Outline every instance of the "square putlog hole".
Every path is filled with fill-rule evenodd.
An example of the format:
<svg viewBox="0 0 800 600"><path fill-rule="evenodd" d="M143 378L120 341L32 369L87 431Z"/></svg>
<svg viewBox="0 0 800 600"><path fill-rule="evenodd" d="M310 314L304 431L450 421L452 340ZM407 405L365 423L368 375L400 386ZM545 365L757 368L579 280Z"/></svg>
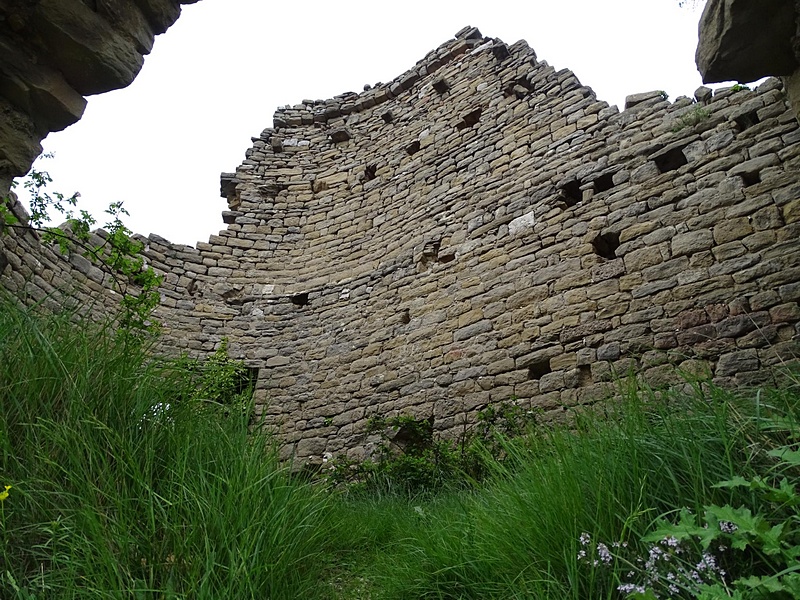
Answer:
<svg viewBox="0 0 800 600"><path fill-rule="evenodd" d="M593 185L596 193L601 193L612 189L615 185L613 181L613 173L609 173L602 175L594 180Z"/></svg>
<svg viewBox="0 0 800 600"><path fill-rule="evenodd" d="M595 253L602 258L609 260L613 260L617 258L616 251L620 245L620 234L617 232L607 232L607 233L599 235L592 240L591 244Z"/></svg>
<svg viewBox="0 0 800 600"><path fill-rule="evenodd" d="M752 127L760 122L757 111L753 111L746 113L742 114L734 118L737 127L740 132Z"/></svg>
<svg viewBox="0 0 800 600"><path fill-rule="evenodd" d="M676 170L682 166L688 164L688 160L685 155L682 149L678 148L674 148L658 156L653 159L660 173L665 173L671 171Z"/></svg>
<svg viewBox="0 0 800 600"><path fill-rule="evenodd" d="M467 128L472 127L478 123L480 119L482 113L482 109L478 108L470 112L463 116L462 121L456 126L458 130L462 130Z"/></svg>
<svg viewBox="0 0 800 600"><path fill-rule="evenodd" d="M294 295L290 297L292 304L299 307L306 306L310 305L309 294L307 293L300 293Z"/></svg>
<svg viewBox="0 0 800 600"><path fill-rule="evenodd" d="M572 207L575 206L582 201L582 193L580 180L573 180L561 186L561 197L568 207Z"/></svg>
<svg viewBox="0 0 800 600"><path fill-rule="evenodd" d="M548 373L552 372L549 361L549 359L531 364L528 368L528 380L537 380Z"/></svg>

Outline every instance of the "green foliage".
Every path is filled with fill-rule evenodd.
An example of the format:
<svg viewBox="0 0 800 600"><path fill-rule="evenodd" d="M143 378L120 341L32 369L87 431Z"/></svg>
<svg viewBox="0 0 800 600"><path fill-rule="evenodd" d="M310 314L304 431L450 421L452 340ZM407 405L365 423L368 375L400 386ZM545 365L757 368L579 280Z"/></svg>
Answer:
<svg viewBox="0 0 800 600"><path fill-rule="evenodd" d="M374 493L379 490L397 492L411 496L439 491L449 486L465 486L489 476L488 462L502 462L505 456L505 444L508 438L523 435L535 420L535 413L513 403L489 405L479 412L476 425L466 429L457 440L444 439L435 435L433 418L419 419L406 415L387 418L374 416L369 420L367 434L378 434L380 439L371 460L360 462L338 458L325 475L329 485L336 487L346 486L350 491Z"/></svg>
<svg viewBox="0 0 800 600"><path fill-rule="evenodd" d="M221 401L229 389L224 374L214 383L219 366L189 370L183 362L157 360L140 345L130 345L106 328L77 320L75 315L37 317L7 301L0 305L0 483L13 486L0 505L0 598L67 600L104 598L217 600L221 598L321 598L323 557L331 537L330 498L320 490L297 480L278 462L272 439L260 429L252 430L249 415L232 410L226 419L214 411L198 410L194 394L213 389Z"/></svg>
<svg viewBox="0 0 800 600"><path fill-rule="evenodd" d="M332 465L326 476L328 484L335 487L345 485L352 491L374 493L379 490L392 491L410 495L437 490L454 479L458 465L457 455L451 442L435 438L432 419L419 420L407 415L389 418L374 417L369 420L367 434L379 434L380 438L373 459L362 462L339 459Z"/></svg>
<svg viewBox="0 0 800 600"><path fill-rule="evenodd" d="M121 202L112 202L106 212L110 216L97 238L92 235L92 229L96 224L94 217L85 210L74 212L80 193L67 196L59 192L49 192L48 187L53 181L48 172L32 168L23 184L30 196L30 221L23 226L8 207L9 198L0 201L0 233L6 227L22 228L27 227L39 232L44 243L55 244L63 254L78 252L94 264L99 266L113 279L116 290L121 293L120 312L117 325L119 334L130 341L140 341L157 333L158 325L149 318L161 299L158 290L162 280L152 268L146 265L142 256L143 244L132 238L132 232L124 225L123 218L130 215ZM59 213L65 220L64 225L57 227L48 225L52 218L51 211ZM42 158L52 158L53 154L43 154ZM94 243L93 239L102 239L101 243Z"/></svg>
<svg viewBox="0 0 800 600"><path fill-rule="evenodd" d="M673 132L677 132L689 127L693 127L709 118L711 114L709 110L699 106L696 106L690 111L679 117L676 121L676 123L672 130Z"/></svg>
<svg viewBox="0 0 800 600"><path fill-rule="evenodd" d="M731 489L740 488L753 493L758 509L756 513L744 506L733 507L729 504L704 506L702 515L692 513L684 508L680 510L677 524L662 518L654 531L643 538L646 543L664 539L673 539L687 547L689 556L705 557L706 562L725 564L726 571L718 571L715 581L698 581L690 577L681 586L689 597L710 599L735 597L746 598L800 598L800 520L797 509L800 504L800 496L795 488L800 479L800 453L793 447L786 446L769 451L766 455L779 459L768 478L758 475L748 479L738 476L717 484L718 488Z"/></svg>
<svg viewBox="0 0 800 600"><path fill-rule="evenodd" d="M515 403L487 408L458 440L440 441L431 422L407 416L373 420L376 435L388 448L385 468L378 460L357 493L332 493L292 475L279 465L271 439L253 427L248 412L216 409L241 395L241 366L228 358L224 342L210 364L156 360L144 350L85 323L75 328L71 314L42 321L8 303L0 307L0 488L0 595L14 599L142 598L147 600L188 598L469 599L701 598L780 599L798 597L800 434L800 391L793 386L745 397L697 381L691 394L625 387L626 397L612 405L597 405L563 428L536 424L536 415ZM464 447L474 448L484 470L479 480L470 473ZM676 592L644 579L651 574L672 574Z"/></svg>
<svg viewBox="0 0 800 600"><path fill-rule="evenodd" d="M698 381L693 396L628 386L626 398L608 408L596 407L563 429L536 425L526 436L505 440L503 460L488 462L490 476L467 490L449 487L432 496L350 495L342 497L351 506L347 515L338 515L355 555L346 555L351 575L365 583L371 598L502 599L510 598L573 599L625 597L616 587L625 581L626 565L593 566L591 561L601 559L595 544L587 554L588 565L579 558L581 532L587 532L592 540L609 540L607 549L622 554L611 542L626 543L628 556L647 558L652 544L643 540L654 517L684 506L701 515L705 506L744 506L756 514L760 511L750 490L720 487L715 483L740 475L749 481L766 467L763 449L779 448L798 430L800 401L796 389L762 394L759 403ZM386 523L377 537L372 530L378 522Z"/></svg>
<svg viewBox="0 0 800 600"><path fill-rule="evenodd" d="M199 376L195 390L191 394L190 399L204 404L206 409L211 409L218 414L227 416L234 412L244 415L249 415L252 407L253 382L246 366L242 361L231 359L228 354L228 339L223 339L214 353L202 361L187 359L183 359L185 367Z"/></svg>
<svg viewBox="0 0 800 600"><path fill-rule="evenodd" d="M739 84L740 83L737 83L733 85L730 88L732 92L746 91L749 91L750 89L748 86Z"/></svg>

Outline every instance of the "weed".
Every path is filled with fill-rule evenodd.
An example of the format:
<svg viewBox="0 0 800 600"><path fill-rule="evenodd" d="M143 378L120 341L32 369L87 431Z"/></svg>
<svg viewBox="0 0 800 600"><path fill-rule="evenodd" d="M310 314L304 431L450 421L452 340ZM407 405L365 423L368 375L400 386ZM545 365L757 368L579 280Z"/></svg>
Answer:
<svg viewBox="0 0 800 600"><path fill-rule="evenodd" d="M512 400L511 402L489 406L478 412L476 425L466 428L458 439L444 439L435 435L433 418L417 419L407 414L389 418L371 417L367 427L367 434L379 434L380 440L370 460L359 462L340 457L334 460L327 470L326 479L331 487L346 487L351 491L374 493L378 489L391 490L412 496L421 493L437 492L448 486L462 486L483 480L490 472L489 463L500 462L505 458L505 444L508 439L523 435L536 420L537 412L525 409Z"/></svg>
<svg viewBox="0 0 800 600"><path fill-rule="evenodd" d="M250 429L250 411L229 410L225 419L198 396L227 402L233 368L220 356L215 366L188 369L184 363L154 358L145 347L128 344L113 334L111 328L78 321L72 314L38 317L8 301L0 306L0 472L13 495L1 503L0 534L0 597L50 599L116 597L155 599L281 598L314 597L332 522L328 519L329 499L320 490L298 481L278 463L273 440L260 428ZM168 412L154 419L154 410L168 406Z"/></svg>
<svg viewBox="0 0 800 600"><path fill-rule="evenodd" d="M676 123L672 130L674 133L678 132L687 127L693 127L709 118L711 114L709 110L699 106L696 106L690 111L677 118Z"/></svg>

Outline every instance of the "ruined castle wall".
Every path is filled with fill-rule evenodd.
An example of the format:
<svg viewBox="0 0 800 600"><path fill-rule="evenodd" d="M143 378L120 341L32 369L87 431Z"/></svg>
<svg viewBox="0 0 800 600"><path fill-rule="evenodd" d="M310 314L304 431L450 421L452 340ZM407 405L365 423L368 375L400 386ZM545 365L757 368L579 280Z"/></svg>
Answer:
<svg viewBox="0 0 800 600"><path fill-rule="evenodd" d="M55 243L43 243L40 233L27 227L28 215L24 207L12 196L7 206L18 223L11 225L0 225L0 287L27 305L38 305L49 310L60 310L65 308L86 316L90 315L100 320L114 317L120 307L120 288L110 271L102 269L84 256L78 247L70 252L62 252ZM105 240L96 233L89 236L88 244L92 247L101 247Z"/></svg>
<svg viewBox="0 0 800 600"><path fill-rule="evenodd" d="M735 386L757 384L769 376L769 368L797 354L800 284L800 132L777 79L752 90L698 91L698 102L685 98L669 103L657 92L632 96L623 113L601 101L568 70L554 71L523 42L508 46L467 28L396 80L364 92L280 109L234 174L223 175L227 229L194 250L150 239L149 258L167 273L161 317L166 327L165 348L206 353L227 336L231 353L260 370L257 394L260 410L279 428L288 452L317 461L325 452L363 453L365 423L371 414L433 416L437 431L457 431L488 403L517 399L553 417L606 395L611 377L633 368L654 385L675 382L674 366Z"/></svg>
<svg viewBox="0 0 800 600"><path fill-rule="evenodd" d="M556 71L522 42L509 46L467 27L399 78L359 94L345 94L327 101L309 101L277 111L272 126L255 139L242 166L222 179L227 229L196 248L174 245L154 235L147 238L146 259L165 275L161 305L155 314L164 327L163 350L207 355L227 337L230 353L258 371L257 409L279 430L286 454L315 461L328 452L360 456L370 448L363 431L370 415L411 414L433 420L442 433L458 433L486 404L514 399L554 419L608 394L613 376L633 369L654 386L677 382L674 366L734 386L759 384L769 377L771 368L797 356L800 284L800 130L777 79L754 90L697 91L697 102L686 97L670 103L657 92L633 95L623 113L601 101L568 70ZM32 281L17 275L22 265L5 268L2 281ZM38 261L34 250L16 252L16 263ZM59 258L58 276L66 281L73 266Z"/></svg>

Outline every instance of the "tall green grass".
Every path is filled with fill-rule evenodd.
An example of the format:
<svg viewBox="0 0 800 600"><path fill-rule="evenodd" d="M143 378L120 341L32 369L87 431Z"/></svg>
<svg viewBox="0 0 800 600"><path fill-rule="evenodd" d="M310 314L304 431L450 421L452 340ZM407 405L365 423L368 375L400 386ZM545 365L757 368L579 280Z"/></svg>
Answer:
<svg viewBox="0 0 800 600"><path fill-rule="evenodd" d="M373 585L373 598L477 599L538 598L623 598L616 589L621 573L590 567L578 560L579 536L586 531L596 541L628 543L629 551L647 557L648 546L640 541L658 516L684 506L700 514L705 504L758 507L749 489L720 489L713 485L738 474L748 478L767 469L766 451L792 440L800 430L798 394L791 389L765 394L738 395L698 383L690 393L659 394L632 386L614 414L587 414L568 428L539 428L523 439L504 442L509 459L494 463L495 474L488 484L470 493L454 492L422 505L411 497L403 508L394 506L385 518L397 523L403 517L407 525L393 540L383 540L381 559L359 569ZM354 499L352 509L365 522L380 520L383 506ZM379 514L363 517L371 509Z"/></svg>
<svg viewBox="0 0 800 600"><path fill-rule="evenodd" d="M197 384L196 374L173 363L154 360L148 352L99 327L64 316L40 317L5 302L0 311L0 485L13 485L0 507L0 596L4 598L208 598L313 598L322 566L320 558L331 526L328 501L320 489L296 481L279 465L269 436L248 430L248 417L235 412L223 419L190 400Z"/></svg>
<svg viewBox="0 0 800 600"><path fill-rule="evenodd" d="M13 599L122 598L143 599L268 599L323 598L343 600L434 599L622 599L616 588L622 576L613 569L595 568L578 558L580 534L587 533L596 541L627 543L630 555L646 554L648 546L641 541L658 517L686 507L699 514L707 504L745 506L759 512L759 496L745 486L717 488L719 481L768 473L776 461L767 454L774 448L796 444L800 428L800 394L791 380L783 389L732 393L698 382L679 392L656 392L630 384L615 402L596 407L565 427L538 426L519 439L499 438L483 450L490 475L484 482L416 496L379 487L368 494L329 489L296 478L278 463L272 440L238 411L209 411L197 399L198 375L183 363L157 360L149 350L70 315L41 317L7 303L0 305L0 597ZM13 486L3 501L2 486Z"/></svg>

